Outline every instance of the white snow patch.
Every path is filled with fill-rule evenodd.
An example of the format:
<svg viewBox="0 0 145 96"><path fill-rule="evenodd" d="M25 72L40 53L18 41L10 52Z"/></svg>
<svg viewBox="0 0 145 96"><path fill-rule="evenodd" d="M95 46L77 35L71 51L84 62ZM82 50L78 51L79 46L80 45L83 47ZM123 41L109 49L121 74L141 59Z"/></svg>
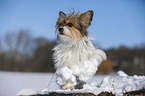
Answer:
<svg viewBox="0 0 145 96"><path fill-rule="evenodd" d="M95 76L90 80L89 80L88 84L84 85L84 89L80 90L72 90L74 91L66 90L61 90L57 84L56 83L56 77L54 77L53 81L52 79L50 85L44 90L40 92L43 88L47 87L48 84L52 76L54 76L54 74L38 73L24 73L6 72L1 72L0 70L0 96L16 96L16 94L20 90L24 88L32 88L31 91L36 92L44 94L50 92L71 93L69 92L82 93L86 93L90 92L96 94L96 95L102 92L106 91L111 92L115 94L120 96L124 91L124 93L126 92L139 90L145 88L145 76L136 76L138 75L130 76L101 76L97 75ZM28 94L30 90L25 90L23 92ZM6 91L9 90L9 92Z"/></svg>
<svg viewBox="0 0 145 96"><path fill-rule="evenodd" d="M101 93L102 92L113 92L111 93L116 95L114 96L122 96L123 94L124 93L132 91L141 90L145 88L145 76L140 76L134 75L136 76L112 76L114 77L108 76L106 77L99 83L98 84L93 82L94 83L86 84L85 84L83 89L79 90L75 90L77 89L70 91L72 90L51 90L47 89L47 88L43 90L43 93L46 93L44 94L52 92L63 93L67 94L70 93L89 93L89 92L94 94L97 95Z"/></svg>
<svg viewBox="0 0 145 96"><path fill-rule="evenodd" d="M122 76L108 77L104 78L101 82L101 83L96 86L89 85L85 85L84 88L84 90L88 90L92 92L96 95L102 92L111 92L116 95L118 96L123 95L123 93L129 92L132 91L140 90L145 88L145 76L138 76L134 75L136 76L125 76L127 77Z"/></svg>
<svg viewBox="0 0 145 96"><path fill-rule="evenodd" d="M38 93L33 89L31 88L25 88L21 90L17 93L17 96L22 95L34 95Z"/></svg>
<svg viewBox="0 0 145 96"><path fill-rule="evenodd" d="M46 88L44 89L43 89L41 94L48 94L54 92L67 94L72 93L72 94L75 93L93 93L88 90L81 89L67 90L60 90L62 89L56 90L50 90Z"/></svg>
<svg viewBox="0 0 145 96"><path fill-rule="evenodd" d="M124 77L128 76L126 73L120 70L121 71L119 71L116 73L120 76L126 76Z"/></svg>
<svg viewBox="0 0 145 96"><path fill-rule="evenodd" d="M21 89L26 88L31 88L37 91L38 92L39 92L46 87L47 87L47 86L52 89L56 89L55 90L59 89L59 87L56 82L56 79L55 74L47 73L36 73L20 72L10 72L0 71L0 96L16 96L16 95ZM49 86L48 85L50 81L51 81L51 82ZM54 78L51 80L51 79L53 76Z"/></svg>

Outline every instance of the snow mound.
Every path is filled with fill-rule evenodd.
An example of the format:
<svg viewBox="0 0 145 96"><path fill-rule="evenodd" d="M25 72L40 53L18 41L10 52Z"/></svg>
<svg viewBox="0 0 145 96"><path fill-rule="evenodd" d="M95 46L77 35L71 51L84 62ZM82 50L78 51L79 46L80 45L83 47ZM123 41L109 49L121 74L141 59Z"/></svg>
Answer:
<svg viewBox="0 0 145 96"><path fill-rule="evenodd" d="M126 73L120 70L121 71L119 71L116 73L120 76L126 76L124 77L128 76Z"/></svg>
<svg viewBox="0 0 145 96"><path fill-rule="evenodd" d="M47 88L43 90L43 93L47 94L52 92L61 93L66 93L64 94L73 93L92 93L96 95L97 95L103 92L109 92L115 95L116 96L122 96L123 94L124 93L134 91L145 89L145 76L136 76L138 75L131 76L127 76L127 74L126 74L122 71L120 71L120 76L116 76L112 77L110 76L105 77L100 83L94 82L93 82L90 84L85 84L83 89L79 90L80 89L70 90L51 90L47 89Z"/></svg>
<svg viewBox="0 0 145 96"><path fill-rule="evenodd" d="M88 85L84 85L84 90L88 90L88 91L92 92L97 95L98 94L102 92L111 92L116 95L119 96L124 94L122 93L131 92L129 91L134 91L138 90L145 89L145 76L138 76L134 75L136 76L121 76L109 77L105 77L98 85L94 86L92 84L90 85L86 84Z"/></svg>
<svg viewBox="0 0 145 96"><path fill-rule="evenodd" d="M115 95L116 96L122 96L123 94L123 93L145 89L145 76L136 76L138 75L131 76L127 76L123 73L121 73L120 76L106 76L102 81L98 82L97 81L95 82L89 83L84 85L83 88L84 89L66 90L60 90L62 89L55 90L51 89L51 90L48 88L46 88L39 93L40 94L48 94L53 92L60 93L68 94L70 93L74 94L72 93L94 93L92 94L97 95L103 92L109 92ZM28 88L24 88L26 89L22 89L17 95L17 96L20 95L34 95L38 94L35 90Z"/></svg>
<svg viewBox="0 0 145 96"><path fill-rule="evenodd" d="M65 94L72 93L89 93L91 92L83 89L79 89L69 90L71 89L65 90L60 90L62 89L58 90L50 90L46 88L42 90L42 94L47 94L55 92L60 93L67 93Z"/></svg>
<svg viewBox="0 0 145 96"><path fill-rule="evenodd" d="M17 96L24 95L36 95L37 93L34 89L30 88L25 88L21 90L17 93Z"/></svg>

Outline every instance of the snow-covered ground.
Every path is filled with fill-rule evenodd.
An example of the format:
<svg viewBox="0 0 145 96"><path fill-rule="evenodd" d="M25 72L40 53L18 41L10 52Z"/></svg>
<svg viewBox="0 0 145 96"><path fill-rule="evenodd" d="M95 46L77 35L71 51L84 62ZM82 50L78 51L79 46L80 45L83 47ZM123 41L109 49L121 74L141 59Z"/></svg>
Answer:
<svg viewBox="0 0 145 96"><path fill-rule="evenodd" d="M72 90L74 91L66 90L61 90L57 84L55 83L56 78L54 74L46 73L29 73L5 72L1 72L0 70L0 96L16 96L17 92L19 94L36 94L37 92L43 94L43 93L54 92L58 92L63 93L67 92L71 93L80 92L80 93L85 92L91 92L97 95L98 94L105 91L110 92L117 95L118 96L122 95L122 92L126 92L138 90L145 88L145 76L139 76L133 75L135 76L129 76L122 71L119 71L118 74L120 76L111 76L113 75L107 76L94 76L84 87L84 89L80 90Z"/></svg>
<svg viewBox="0 0 145 96"><path fill-rule="evenodd" d="M56 83L55 81L56 79L54 74L48 73L32 73L10 72L6 72L0 71L0 96L16 96L16 95L21 89L25 88L29 88L33 89L38 92L40 92L45 88L47 88L51 90L53 89L55 90L59 89L59 87ZM90 82L94 82L92 81L99 82L106 76L96 76L89 81ZM51 80L51 82L49 86L48 85Z"/></svg>
<svg viewBox="0 0 145 96"><path fill-rule="evenodd" d="M53 75L54 74L40 73L27 73L11 72L0 72L0 96L16 96L16 95L21 89L26 88L31 88L37 91L39 91L47 87L47 85L50 79ZM51 86L50 87L55 89L57 85L55 82L52 82ZM52 86L53 85L55 86Z"/></svg>
<svg viewBox="0 0 145 96"><path fill-rule="evenodd" d="M129 76L125 73L122 71L118 71L118 76L106 76L101 82L97 82L94 80L91 82L83 86L83 89L79 90L72 90L74 91L66 90L53 90L45 89L44 92L47 93L52 92L67 93L83 93L87 92L92 93L96 95L100 94L102 92L110 92L114 94L116 95L114 96L123 96L123 93L134 91L145 89L145 76L139 76L135 75L133 76ZM94 78L96 78L95 76Z"/></svg>

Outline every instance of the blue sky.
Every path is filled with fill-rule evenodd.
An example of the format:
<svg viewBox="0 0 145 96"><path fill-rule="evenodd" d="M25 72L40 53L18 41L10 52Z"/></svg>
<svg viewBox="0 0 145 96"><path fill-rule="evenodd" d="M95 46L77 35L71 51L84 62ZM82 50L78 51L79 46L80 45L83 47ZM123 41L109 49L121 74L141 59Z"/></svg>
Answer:
<svg viewBox="0 0 145 96"><path fill-rule="evenodd" d="M112 47L117 47L121 45L125 45L131 47L135 45L138 45L142 43L145 43L145 1L143 0L0 0L0 35L1 39L7 32L17 32L20 30L29 30L34 37L40 37L38 36L44 37L51 40L55 40L56 39L55 30L55 24L58 17L58 15L59 11L63 11L65 13L69 13L68 8L70 9L74 8L76 11L85 12L89 10L93 10L94 12L93 20L91 25L88 30L91 37L92 37L96 40L92 41L94 42L104 49Z"/></svg>

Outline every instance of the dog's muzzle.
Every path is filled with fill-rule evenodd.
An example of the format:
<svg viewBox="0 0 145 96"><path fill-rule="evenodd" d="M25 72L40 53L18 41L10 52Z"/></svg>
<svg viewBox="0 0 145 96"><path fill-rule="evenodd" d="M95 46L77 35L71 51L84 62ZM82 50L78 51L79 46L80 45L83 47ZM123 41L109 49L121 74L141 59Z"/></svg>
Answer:
<svg viewBox="0 0 145 96"><path fill-rule="evenodd" d="M60 35L64 35L64 31L63 33L64 29L63 28L59 28L58 30Z"/></svg>

